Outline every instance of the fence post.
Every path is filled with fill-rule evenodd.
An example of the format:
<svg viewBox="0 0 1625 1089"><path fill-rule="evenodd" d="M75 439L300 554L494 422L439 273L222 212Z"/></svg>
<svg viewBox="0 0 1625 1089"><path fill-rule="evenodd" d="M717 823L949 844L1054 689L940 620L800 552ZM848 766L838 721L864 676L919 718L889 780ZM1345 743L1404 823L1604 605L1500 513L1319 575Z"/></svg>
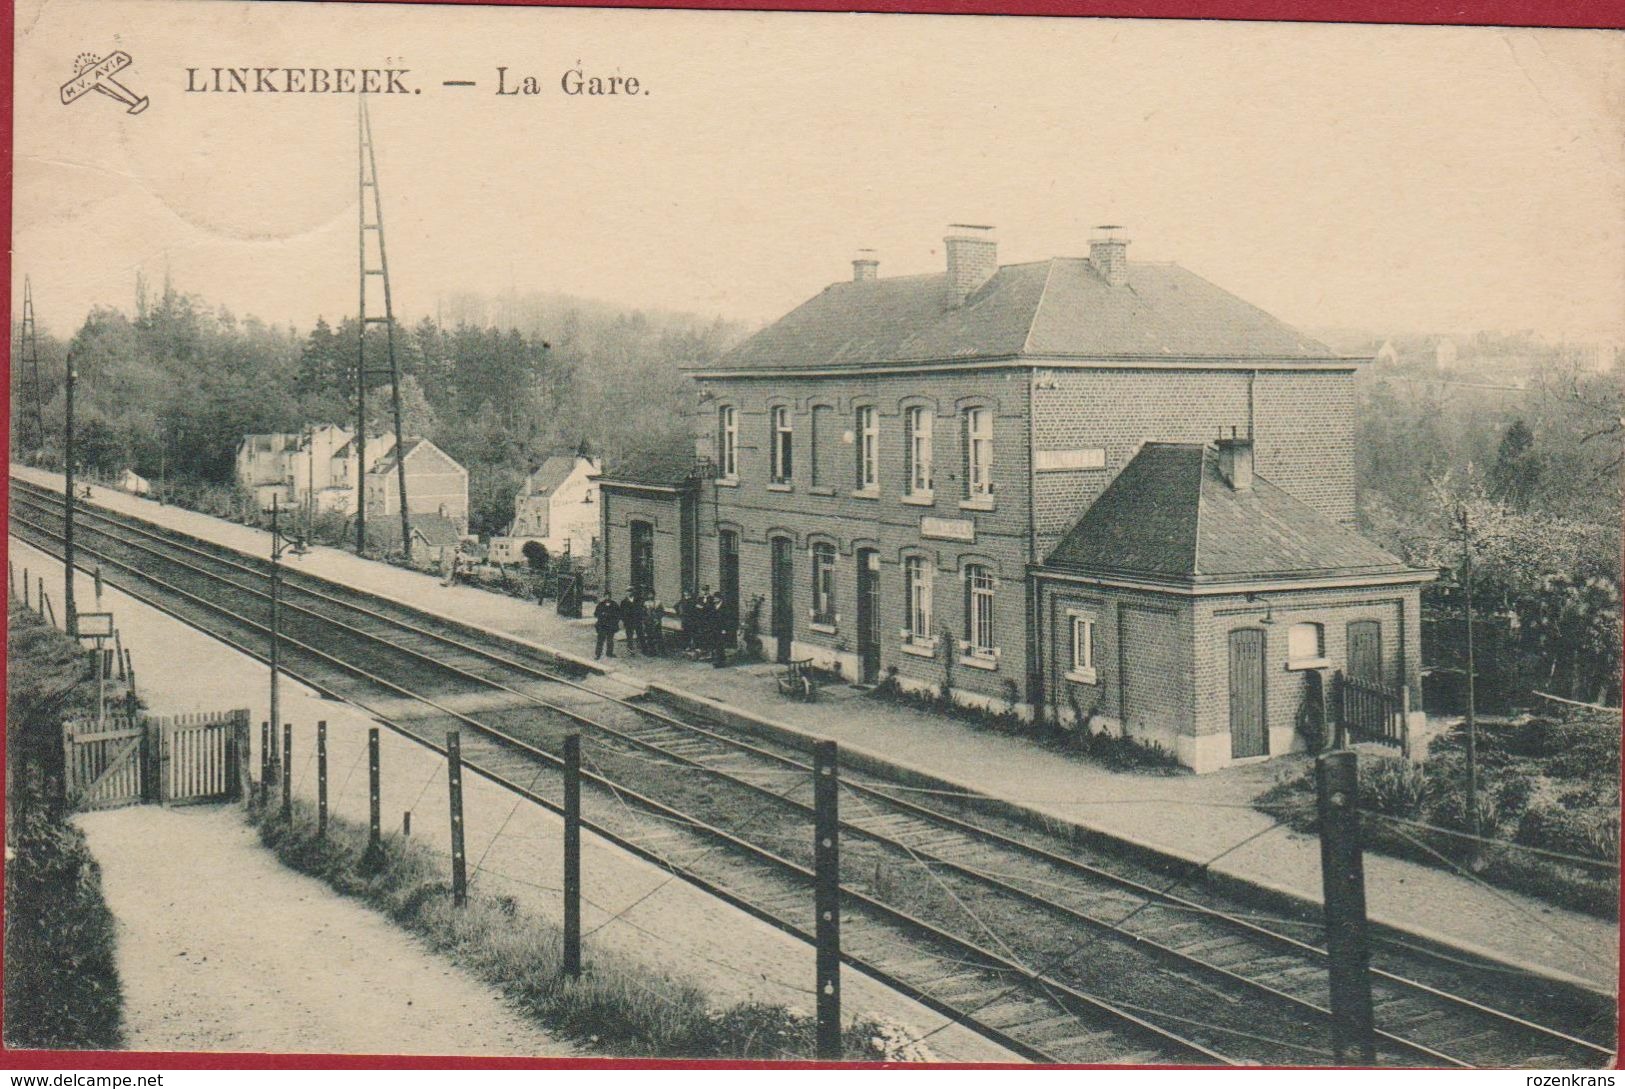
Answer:
<svg viewBox="0 0 1625 1089"><path fill-rule="evenodd" d="M33 606L31 596L31 578L29 569L24 566L23 573L23 599L25 607L32 610Z"/></svg>
<svg viewBox="0 0 1625 1089"><path fill-rule="evenodd" d="M1408 760L1412 755L1412 745L1410 727L1411 699L1412 701L1411 688L1407 683L1401 686L1400 717L1400 735L1402 755Z"/></svg>
<svg viewBox="0 0 1625 1089"><path fill-rule="evenodd" d="M246 801L250 798L251 770L251 722L247 710L239 712L235 728L238 741L237 759L239 796Z"/></svg>
<svg viewBox="0 0 1625 1089"><path fill-rule="evenodd" d="M56 627L57 623L52 605L45 589L42 584L39 590L41 608L41 614L47 618L52 627Z"/></svg>
<svg viewBox="0 0 1625 1089"><path fill-rule="evenodd" d="M467 902L467 883L459 731L453 730L447 733L447 767L450 809L453 899L455 907L465 907Z"/></svg>
<svg viewBox="0 0 1625 1089"><path fill-rule="evenodd" d="M262 720L260 744L260 771L257 795L262 804L267 799L270 780L270 753L271 743L270 724L268 720Z"/></svg>
<svg viewBox="0 0 1625 1089"><path fill-rule="evenodd" d="M291 821L292 741L292 730L291 723L284 723L282 731L281 813L284 821Z"/></svg>
<svg viewBox="0 0 1625 1089"><path fill-rule="evenodd" d="M1329 961L1333 1053L1339 1061L1351 1058L1367 1063L1375 1062L1374 1024L1369 969L1370 955L1360 834L1357 755L1352 750L1324 754L1317 759L1316 776L1326 931Z"/></svg>
<svg viewBox="0 0 1625 1089"><path fill-rule="evenodd" d="M402 832L403 838L409 838L411 834L411 810L403 810Z"/></svg>
<svg viewBox="0 0 1625 1089"><path fill-rule="evenodd" d="M564 877L564 937L562 971L570 979L580 978L582 966L581 943L580 808L580 734L572 733L564 740L564 840L563 849Z"/></svg>
<svg viewBox="0 0 1625 1089"><path fill-rule="evenodd" d="M382 859L381 831L380 744L379 727L370 727L368 736L369 756L369 785L370 789L369 838L364 860L370 864L375 864Z"/></svg>
<svg viewBox="0 0 1625 1089"><path fill-rule="evenodd" d="M327 724L324 720L318 720L317 727L317 831L318 838L324 837L327 829L328 811Z"/></svg>
<svg viewBox="0 0 1625 1089"><path fill-rule="evenodd" d="M817 1032L817 1059L838 1060L842 1058L842 1037L840 991L840 902L839 879L838 754L836 742L820 741L814 745L815 903L816 926Z"/></svg>

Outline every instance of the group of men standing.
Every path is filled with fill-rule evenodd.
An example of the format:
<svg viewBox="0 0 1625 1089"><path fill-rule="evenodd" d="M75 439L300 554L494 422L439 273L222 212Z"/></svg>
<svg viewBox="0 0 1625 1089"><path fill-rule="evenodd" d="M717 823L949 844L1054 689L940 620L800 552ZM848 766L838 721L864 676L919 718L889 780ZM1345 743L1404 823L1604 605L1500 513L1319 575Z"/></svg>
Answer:
<svg viewBox="0 0 1625 1089"><path fill-rule="evenodd" d="M663 622L668 613L666 607L653 595L630 589L618 603L610 594L600 599L594 611L596 639L594 658L615 657L615 637L618 631L625 631L625 648L629 654L640 653L649 656L661 656L665 654L666 635ZM680 649L707 653L718 668L726 664L728 647L733 644L737 627L733 613L720 594L711 592L708 586L696 594L685 593L675 606L679 627Z"/></svg>

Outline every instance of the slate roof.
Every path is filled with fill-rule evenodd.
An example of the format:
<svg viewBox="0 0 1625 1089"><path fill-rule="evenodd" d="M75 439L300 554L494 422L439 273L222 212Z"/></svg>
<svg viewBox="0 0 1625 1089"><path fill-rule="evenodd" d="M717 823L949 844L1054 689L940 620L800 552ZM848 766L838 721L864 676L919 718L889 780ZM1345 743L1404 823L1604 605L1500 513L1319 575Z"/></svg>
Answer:
<svg viewBox="0 0 1625 1089"><path fill-rule="evenodd" d="M686 487L694 475L695 464L692 453L675 450L655 450L629 453L618 458L606 466L600 479L600 485L629 484L641 484L665 487Z"/></svg>
<svg viewBox="0 0 1625 1089"><path fill-rule="evenodd" d="M1193 584L1271 578L1307 578L1378 574L1411 575L1412 571L1401 560L1350 529L1331 520L1256 474L1252 488L1238 492L1219 473L1217 450L1197 444L1147 443L1083 514L1046 559L1045 566L1073 572Z"/></svg>
<svg viewBox="0 0 1625 1089"><path fill-rule="evenodd" d="M408 516L414 538L422 540L431 547L454 547L462 540L457 524L441 514L413 513ZM394 547L400 544L400 517L396 515L367 518L367 535L369 540L383 547Z"/></svg>
<svg viewBox="0 0 1625 1089"><path fill-rule="evenodd" d="M577 455L555 455L547 457L540 466L530 474L527 484L527 495L544 497L550 495L571 476L576 466ZM589 474L597 471L589 469Z"/></svg>
<svg viewBox="0 0 1625 1089"><path fill-rule="evenodd" d="M1086 258L1054 258L1046 261L1002 266L958 308L945 305L946 273L836 283L729 351L709 371L816 369L1001 358L1214 359L1323 360L1339 358L1329 348L1176 264L1130 262L1125 285L1109 285Z"/></svg>
<svg viewBox="0 0 1625 1089"><path fill-rule="evenodd" d="M427 440L420 438L406 438L400 448L393 448L377 460L368 472L376 474L383 474L393 472L395 468L397 452L404 459L410 457L413 452Z"/></svg>

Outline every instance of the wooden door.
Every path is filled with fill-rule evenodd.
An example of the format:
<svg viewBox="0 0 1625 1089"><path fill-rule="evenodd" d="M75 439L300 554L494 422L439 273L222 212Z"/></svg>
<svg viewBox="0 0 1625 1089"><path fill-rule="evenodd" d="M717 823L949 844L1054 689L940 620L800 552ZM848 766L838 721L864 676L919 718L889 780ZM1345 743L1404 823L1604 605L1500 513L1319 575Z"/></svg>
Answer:
<svg viewBox="0 0 1625 1089"><path fill-rule="evenodd" d="M1383 684L1381 624L1374 620L1358 620L1347 623L1347 654L1348 674L1351 678Z"/></svg>
<svg viewBox="0 0 1625 1089"><path fill-rule="evenodd" d="M857 635L860 666L860 682L873 683L879 678L881 650L878 619L879 573L879 553L871 548L857 551Z"/></svg>
<svg viewBox="0 0 1625 1089"><path fill-rule="evenodd" d="M1248 628L1231 631L1229 639L1229 693L1230 725L1233 759L1265 755L1269 752L1265 713L1264 632L1260 629Z"/></svg>
<svg viewBox="0 0 1625 1089"><path fill-rule="evenodd" d="M642 521L633 521L630 525L630 545L629 570L631 589L636 593L652 593L654 589L654 557L653 524Z"/></svg>
<svg viewBox="0 0 1625 1089"><path fill-rule="evenodd" d="M773 538L771 545L771 628L776 641L775 660L782 663L790 661L794 627L793 606L793 545L790 538Z"/></svg>
<svg viewBox="0 0 1625 1089"><path fill-rule="evenodd" d="M721 530L719 534L719 588L723 601L722 607L727 630L737 632L739 611L739 533L731 530Z"/></svg>

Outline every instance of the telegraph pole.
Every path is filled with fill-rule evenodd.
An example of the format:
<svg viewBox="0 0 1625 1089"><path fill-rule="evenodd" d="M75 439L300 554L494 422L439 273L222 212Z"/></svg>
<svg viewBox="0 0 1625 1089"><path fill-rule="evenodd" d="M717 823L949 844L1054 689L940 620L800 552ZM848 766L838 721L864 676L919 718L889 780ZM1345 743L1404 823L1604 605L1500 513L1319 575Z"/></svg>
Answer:
<svg viewBox="0 0 1625 1089"><path fill-rule="evenodd" d="M279 528L279 496L273 492L271 509L272 527L270 586L270 715L273 733L281 721L279 710L280 613L279 608L280 584L280 560L284 545Z"/></svg>
<svg viewBox="0 0 1625 1089"><path fill-rule="evenodd" d="M65 465L64 592L64 630L70 635L77 634L77 619L74 590L75 547L74 536L75 510L75 455L74 410L77 376L74 362L70 359L67 365L65 389L65 425L64 448Z"/></svg>
<svg viewBox="0 0 1625 1089"><path fill-rule="evenodd" d="M357 380L357 554L364 550L366 510L365 481L367 466L365 453L366 431L366 390L368 371L365 348L369 324L384 325L388 368L379 368L376 373L389 375L392 399L395 469L399 502L403 552L410 561L412 548L408 505L399 367L395 349L392 300L374 144L365 93L358 98L358 213L359 289ZM367 309L367 283L370 275L381 278L384 313L370 316ZM369 267L367 237L369 232L376 235L377 266ZM369 221L367 191L370 187L372 215Z"/></svg>

